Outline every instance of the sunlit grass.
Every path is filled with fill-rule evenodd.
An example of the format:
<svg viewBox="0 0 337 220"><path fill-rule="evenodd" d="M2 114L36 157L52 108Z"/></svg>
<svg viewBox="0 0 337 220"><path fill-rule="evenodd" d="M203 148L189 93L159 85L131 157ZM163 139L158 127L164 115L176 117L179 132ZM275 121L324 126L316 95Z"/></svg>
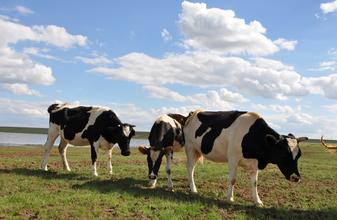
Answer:
<svg viewBox="0 0 337 220"><path fill-rule="evenodd" d="M145 156L141 155L134 149L130 157L122 157L116 148L112 157L114 174L110 176L107 171L106 164L106 154L99 154L98 177L91 176L90 150L86 148L69 148L68 153L68 158L72 172L63 171L61 161L56 147L49 158L49 172L43 172L38 169L42 153L42 147L0 148L0 219L14 218L37 219L185 219L219 219L223 218L240 219L337 219L337 154L328 153L318 144L309 143L302 146L303 155L300 160L299 165L303 181L297 185L286 181L275 165L269 165L265 170L260 172L258 190L265 207L261 208L254 206L251 197L249 178L243 170L239 170L235 192L235 203L231 204L226 202L226 182L228 170L226 164L218 164L205 160L204 165L198 165L195 174L196 184L199 192L197 195L189 193L185 165L185 154L181 152L175 154L172 170L175 192L168 191L166 176L162 166L157 188L153 190L146 188L147 182L147 168Z"/></svg>

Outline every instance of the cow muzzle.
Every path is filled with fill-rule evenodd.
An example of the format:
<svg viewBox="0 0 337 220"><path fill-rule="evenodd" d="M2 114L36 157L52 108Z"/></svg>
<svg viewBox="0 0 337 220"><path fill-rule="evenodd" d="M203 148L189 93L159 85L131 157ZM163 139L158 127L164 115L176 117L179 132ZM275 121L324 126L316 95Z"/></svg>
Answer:
<svg viewBox="0 0 337 220"><path fill-rule="evenodd" d="M298 182L298 184L301 180L301 179L298 175L294 174L292 174L289 179L291 182Z"/></svg>
<svg viewBox="0 0 337 220"><path fill-rule="evenodd" d="M123 151L120 153L124 156L128 156L132 153L129 151Z"/></svg>

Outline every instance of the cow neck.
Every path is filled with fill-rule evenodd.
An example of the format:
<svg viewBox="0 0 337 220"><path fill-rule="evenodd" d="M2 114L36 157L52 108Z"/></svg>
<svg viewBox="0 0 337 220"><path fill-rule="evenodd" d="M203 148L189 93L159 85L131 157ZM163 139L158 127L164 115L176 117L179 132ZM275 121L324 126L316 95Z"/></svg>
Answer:
<svg viewBox="0 0 337 220"><path fill-rule="evenodd" d="M258 169L264 169L269 162L275 164L276 162L272 160L271 154L273 151L271 147L266 140L266 135L273 135L277 140L281 136L274 130L261 118L258 118L255 122L250 128L248 133L244 137L242 141L242 150L244 158L252 158L258 160Z"/></svg>

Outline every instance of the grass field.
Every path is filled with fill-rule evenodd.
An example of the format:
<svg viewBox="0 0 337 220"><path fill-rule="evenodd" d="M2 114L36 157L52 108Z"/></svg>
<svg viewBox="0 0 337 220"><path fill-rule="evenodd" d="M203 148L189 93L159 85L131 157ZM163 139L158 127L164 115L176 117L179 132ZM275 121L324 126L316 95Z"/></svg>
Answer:
<svg viewBox="0 0 337 220"><path fill-rule="evenodd" d="M227 164L217 164L205 160L204 165L198 165L195 174L196 184L199 192L197 195L189 193L185 165L185 154L181 152L175 154L172 170L175 192L168 192L164 169L162 165L157 188L153 190L145 187L147 183L147 167L145 157L141 155L134 149L129 157L120 156L119 150L115 149L113 155L114 174L110 177L107 173L105 157L103 153L99 154L98 178L91 176L90 168L90 150L86 148L69 148L68 157L72 171L68 172L63 171L60 158L55 147L49 159L50 171L44 173L38 169L42 152L42 147L0 147L0 219L337 219L337 154L327 153L318 143L307 143L302 145L302 156L299 162L299 166L302 177L302 182L298 184L287 182L275 166L269 165L265 170L260 172L258 190L265 207L260 208L253 205L250 195L249 179L243 170L239 170L235 192L235 203L231 204L226 202L226 192Z"/></svg>

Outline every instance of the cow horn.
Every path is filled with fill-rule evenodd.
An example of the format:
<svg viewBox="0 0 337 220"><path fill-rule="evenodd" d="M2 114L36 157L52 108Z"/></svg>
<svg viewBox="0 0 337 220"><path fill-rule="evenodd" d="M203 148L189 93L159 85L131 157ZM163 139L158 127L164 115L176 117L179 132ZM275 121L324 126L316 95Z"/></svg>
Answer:
<svg viewBox="0 0 337 220"><path fill-rule="evenodd" d="M320 140L322 145L326 148L330 150L337 150L337 146L330 146L325 143L323 139L323 135L322 135Z"/></svg>

